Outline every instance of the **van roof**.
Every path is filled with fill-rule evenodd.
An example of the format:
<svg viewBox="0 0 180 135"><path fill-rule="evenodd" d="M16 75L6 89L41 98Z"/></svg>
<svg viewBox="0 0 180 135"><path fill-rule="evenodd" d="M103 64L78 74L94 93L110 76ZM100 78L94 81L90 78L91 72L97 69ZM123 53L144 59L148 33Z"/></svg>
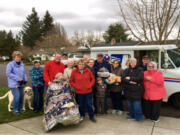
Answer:
<svg viewBox="0 0 180 135"><path fill-rule="evenodd" d="M128 50L166 50L175 49L178 47L174 44L169 44L167 45L126 45L118 46L114 45L104 46L92 47L91 49L92 53L94 51L112 51L123 50L121 51L125 50L127 51Z"/></svg>

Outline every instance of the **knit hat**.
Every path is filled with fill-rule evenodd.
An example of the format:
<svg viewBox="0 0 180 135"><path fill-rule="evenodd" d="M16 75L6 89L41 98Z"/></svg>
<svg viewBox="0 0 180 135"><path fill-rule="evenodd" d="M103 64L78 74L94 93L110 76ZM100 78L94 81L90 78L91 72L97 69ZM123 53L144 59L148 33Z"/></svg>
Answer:
<svg viewBox="0 0 180 135"><path fill-rule="evenodd" d="M38 63L40 64L40 60L34 60L33 64L34 62L34 65Z"/></svg>
<svg viewBox="0 0 180 135"><path fill-rule="evenodd" d="M105 55L104 58L104 60L110 60L110 56L109 55Z"/></svg>

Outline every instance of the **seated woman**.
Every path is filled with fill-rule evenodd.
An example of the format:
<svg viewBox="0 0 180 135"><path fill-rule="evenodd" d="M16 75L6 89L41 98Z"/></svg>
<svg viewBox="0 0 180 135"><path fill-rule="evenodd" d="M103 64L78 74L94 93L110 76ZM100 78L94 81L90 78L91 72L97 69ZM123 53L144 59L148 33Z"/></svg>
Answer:
<svg viewBox="0 0 180 135"><path fill-rule="evenodd" d="M44 114L43 125L45 131L49 131L51 129L56 125L59 123L64 125L75 124L79 122L80 120L80 116L79 111L77 106L75 105L74 100L71 95L71 88L68 83L64 78L62 73L58 73L55 77L55 80L50 84L46 94L45 106L44 110L45 116Z"/></svg>
<svg viewBox="0 0 180 135"><path fill-rule="evenodd" d="M144 95L144 112L145 116L147 119L151 119L154 122L158 122L159 120L160 111L162 99L165 97L166 97L166 92L164 84L164 78L162 74L158 69L157 71L157 64L154 62L149 62L147 66L147 71L144 72L144 86L145 90Z"/></svg>

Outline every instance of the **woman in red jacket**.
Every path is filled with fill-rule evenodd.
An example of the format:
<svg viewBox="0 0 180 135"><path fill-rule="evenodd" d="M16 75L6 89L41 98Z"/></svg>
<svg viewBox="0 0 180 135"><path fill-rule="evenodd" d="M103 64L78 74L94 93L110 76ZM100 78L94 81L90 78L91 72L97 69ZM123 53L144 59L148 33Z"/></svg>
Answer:
<svg viewBox="0 0 180 135"><path fill-rule="evenodd" d="M87 68L85 68L85 64L83 60L79 60L78 63L78 67L72 71L72 73L69 82L70 84L75 90L78 100L80 115L81 113L82 118L85 117L85 113L87 109L89 116L89 117L92 122L96 122L96 119L95 121L94 116L92 104L92 87L94 86L95 80L93 75L91 71Z"/></svg>
<svg viewBox="0 0 180 135"><path fill-rule="evenodd" d="M164 78L162 74L158 69L157 71L157 64L154 62L150 62L147 67L148 71L145 71L144 74L144 86L145 90L144 95L145 102L144 103L144 110L145 116L147 119L151 119L152 121L157 122L159 121L160 110L161 104L163 98L166 97L166 91L164 85Z"/></svg>

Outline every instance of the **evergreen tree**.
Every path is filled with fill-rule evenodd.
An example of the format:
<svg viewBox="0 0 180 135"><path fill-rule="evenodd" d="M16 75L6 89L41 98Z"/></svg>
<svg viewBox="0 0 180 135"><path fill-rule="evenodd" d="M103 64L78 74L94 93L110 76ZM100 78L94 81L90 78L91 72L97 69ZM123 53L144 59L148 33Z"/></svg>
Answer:
<svg viewBox="0 0 180 135"><path fill-rule="evenodd" d="M35 12L35 8L32 8L32 12L31 14L27 16L26 20L23 25L22 28L22 39L23 45L28 46L32 48L35 46L35 42L38 40L40 40L41 36L41 22L36 11Z"/></svg>
<svg viewBox="0 0 180 135"><path fill-rule="evenodd" d="M51 31L54 26L53 22L53 18L48 11L46 11L46 15L45 13L43 20L42 21L42 35L44 36L50 31Z"/></svg>
<svg viewBox="0 0 180 135"><path fill-rule="evenodd" d="M18 40L17 42L16 40L13 36L13 35L11 31L7 33L4 31L0 31L0 52L1 56L7 56L11 57L11 55L13 52L14 51L18 49L20 45Z"/></svg>
<svg viewBox="0 0 180 135"><path fill-rule="evenodd" d="M117 43L118 42L122 42L129 41L128 36L128 34L126 34L126 30L123 26L122 24L111 24L108 28L108 30L104 33L103 37L107 43L110 43L112 39L115 39Z"/></svg>

